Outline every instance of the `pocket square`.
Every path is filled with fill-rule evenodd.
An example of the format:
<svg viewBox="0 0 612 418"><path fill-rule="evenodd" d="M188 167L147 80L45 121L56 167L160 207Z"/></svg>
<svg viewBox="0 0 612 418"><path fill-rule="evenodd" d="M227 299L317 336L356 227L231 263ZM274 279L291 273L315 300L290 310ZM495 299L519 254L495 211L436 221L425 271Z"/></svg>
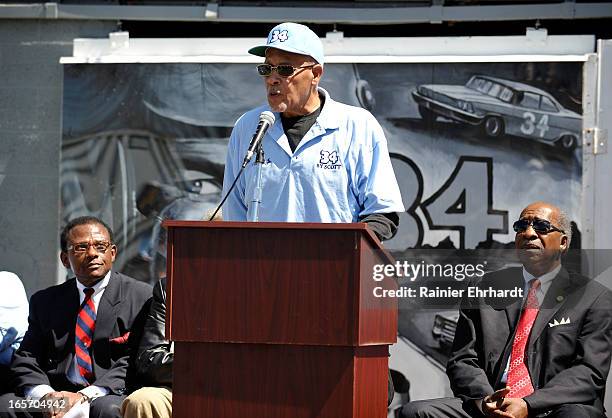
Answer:
<svg viewBox="0 0 612 418"><path fill-rule="evenodd" d="M553 322L549 322L549 327L555 327L561 325L567 325L571 323L571 321L569 317L565 318L561 318L561 320L560 321L556 319L555 318Z"/></svg>
<svg viewBox="0 0 612 418"><path fill-rule="evenodd" d="M124 344L128 342L128 337L129 339L130 332L129 331L124 334L124 335L117 337L113 338L109 338L109 342L112 344Z"/></svg>

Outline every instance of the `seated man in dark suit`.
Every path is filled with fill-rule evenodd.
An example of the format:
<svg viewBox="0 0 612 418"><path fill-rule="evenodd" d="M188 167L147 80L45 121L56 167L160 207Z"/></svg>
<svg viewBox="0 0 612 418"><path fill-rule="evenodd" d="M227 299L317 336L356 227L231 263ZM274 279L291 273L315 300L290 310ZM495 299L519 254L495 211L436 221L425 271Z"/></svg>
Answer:
<svg viewBox="0 0 612 418"><path fill-rule="evenodd" d="M565 270L561 264L561 255L568 250L571 238L570 221L560 209L548 203L536 202L524 209L514 227L516 232L515 243L523 268L510 268L485 275L482 280L485 286L495 283L510 283L518 277L524 287L524 298L501 307L480 298L464 299L461 309L451 356L447 366L447 371L454 394L458 397L407 403L400 412L400 417L499 417L518 418L543 416L558 418L604 417L603 401L606 379L609 371L612 346L612 298L610 290L596 282Z"/></svg>
<svg viewBox="0 0 612 418"><path fill-rule="evenodd" d="M144 318L146 303L151 295L151 287L111 270L117 251L110 228L102 221L94 217L80 217L69 222L61 233L61 262L74 273L76 278L38 292L32 296L30 303L29 326L19 350L15 354L10 367L16 382L16 393L0 396L0 416L27 416L38 415L35 407L44 404L46 408L38 408L45 416L62 417L72 406L83 403L91 417L120 417L120 405L124 397L129 354L128 339L131 330L138 318ZM15 403L24 396L31 402ZM26 404L25 410L16 406Z"/></svg>

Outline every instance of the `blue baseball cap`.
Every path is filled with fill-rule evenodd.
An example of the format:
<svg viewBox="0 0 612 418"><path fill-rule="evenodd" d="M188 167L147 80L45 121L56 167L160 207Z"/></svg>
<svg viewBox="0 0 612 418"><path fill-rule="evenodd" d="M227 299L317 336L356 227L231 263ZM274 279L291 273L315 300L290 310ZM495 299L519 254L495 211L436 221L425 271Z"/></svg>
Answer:
<svg viewBox="0 0 612 418"><path fill-rule="evenodd" d="M285 22L274 27L269 34L265 45L256 46L248 50L249 53L258 56L265 57L265 53L268 48L273 48L293 53L310 56L319 64L324 64L324 59L323 46L320 39L311 29L304 25L290 22Z"/></svg>

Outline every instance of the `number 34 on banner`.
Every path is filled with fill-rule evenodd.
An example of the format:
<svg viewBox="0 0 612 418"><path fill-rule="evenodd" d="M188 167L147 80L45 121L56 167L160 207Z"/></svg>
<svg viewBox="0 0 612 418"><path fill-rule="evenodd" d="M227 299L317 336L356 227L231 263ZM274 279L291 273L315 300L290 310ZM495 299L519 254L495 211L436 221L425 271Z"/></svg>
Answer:
<svg viewBox="0 0 612 418"><path fill-rule="evenodd" d="M459 235L459 248L475 248L480 242L490 240L493 233L508 234L508 211L494 209L493 200L493 160L488 157L461 156L449 177L437 191L427 198L423 199L423 177L420 169L411 159L403 155L391 153L391 160L397 177L400 181L400 188L406 209L406 213L400 214L400 226L396 237L387 243L389 248L399 250L422 246L426 229L420 216L417 212L419 209L426 222L429 231L440 230L457 231Z"/></svg>

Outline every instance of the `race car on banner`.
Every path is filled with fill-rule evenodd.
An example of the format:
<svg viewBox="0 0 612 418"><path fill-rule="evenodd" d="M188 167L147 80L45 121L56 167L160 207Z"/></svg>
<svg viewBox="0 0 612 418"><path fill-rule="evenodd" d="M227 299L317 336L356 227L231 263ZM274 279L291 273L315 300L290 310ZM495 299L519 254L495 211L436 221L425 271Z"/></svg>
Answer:
<svg viewBox="0 0 612 418"><path fill-rule="evenodd" d="M430 84L420 85L411 94L417 103L420 115L425 122L429 124L441 116L457 122L478 126L486 137L496 138L506 134L539 141L571 151L578 145L582 120L581 115L565 108L550 94L545 91L527 84L489 76L473 75L465 85Z"/></svg>

